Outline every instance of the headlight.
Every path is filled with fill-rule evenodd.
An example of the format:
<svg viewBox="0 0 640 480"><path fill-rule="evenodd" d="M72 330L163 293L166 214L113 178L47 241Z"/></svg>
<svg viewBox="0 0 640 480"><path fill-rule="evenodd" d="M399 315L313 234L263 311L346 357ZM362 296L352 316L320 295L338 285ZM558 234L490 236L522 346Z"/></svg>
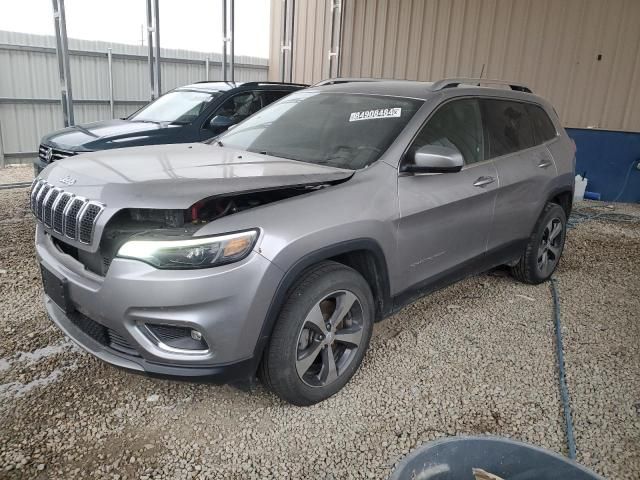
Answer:
<svg viewBox="0 0 640 480"><path fill-rule="evenodd" d="M161 269L186 269L207 268L239 261L246 257L252 249L258 236L258 230L252 230L230 234L175 240L132 240L125 243L118 251L117 257L135 259L143 261Z"/></svg>

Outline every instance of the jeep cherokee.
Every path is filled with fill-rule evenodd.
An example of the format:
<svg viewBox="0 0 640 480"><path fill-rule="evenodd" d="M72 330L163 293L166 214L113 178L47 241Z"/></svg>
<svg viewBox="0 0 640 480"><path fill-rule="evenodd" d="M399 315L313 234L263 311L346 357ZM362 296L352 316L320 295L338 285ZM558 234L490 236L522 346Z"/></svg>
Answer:
<svg viewBox="0 0 640 480"><path fill-rule="evenodd" d="M29 199L37 220L36 247L44 284L45 306L53 322L84 349L110 364L154 375L202 378L223 382L251 381L257 376L280 397L299 406L324 400L342 388L360 367L375 323L428 292L499 265L509 266L516 279L533 284L545 281L554 271L562 253L573 188L575 149L550 105L519 84L485 87L487 80L452 79L430 83L410 81L358 81L337 78L294 93L264 109L208 143L138 147L91 153L52 164L35 180Z"/></svg>

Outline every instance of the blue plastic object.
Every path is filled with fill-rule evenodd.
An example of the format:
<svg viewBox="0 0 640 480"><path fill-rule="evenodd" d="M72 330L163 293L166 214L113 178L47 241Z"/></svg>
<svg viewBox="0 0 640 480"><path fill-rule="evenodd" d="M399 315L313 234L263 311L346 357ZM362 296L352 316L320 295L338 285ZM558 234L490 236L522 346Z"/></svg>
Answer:
<svg viewBox="0 0 640 480"><path fill-rule="evenodd" d="M478 468L507 480L604 480L600 476L575 462L550 451L528 444L500 437L489 436L469 437L460 436L447 438L429 443L415 451L402 461L391 475L390 480L474 480L473 468Z"/></svg>
<svg viewBox="0 0 640 480"><path fill-rule="evenodd" d="M601 194L596 192L585 191L584 195L584 199L593 200L600 200L601 198Z"/></svg>

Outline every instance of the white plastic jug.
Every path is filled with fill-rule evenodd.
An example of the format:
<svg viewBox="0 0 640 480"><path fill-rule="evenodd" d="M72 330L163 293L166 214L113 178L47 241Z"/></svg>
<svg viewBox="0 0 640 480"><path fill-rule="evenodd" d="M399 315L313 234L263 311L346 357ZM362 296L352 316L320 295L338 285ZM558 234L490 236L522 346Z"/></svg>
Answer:
<svg viewBox="0 0 640 480"><path fill-rule="evenodd" d="M587 186L588 180L579 174L575 175L575 184L574 195L573 199L575 201L583 201L585 191Z"/></svg>

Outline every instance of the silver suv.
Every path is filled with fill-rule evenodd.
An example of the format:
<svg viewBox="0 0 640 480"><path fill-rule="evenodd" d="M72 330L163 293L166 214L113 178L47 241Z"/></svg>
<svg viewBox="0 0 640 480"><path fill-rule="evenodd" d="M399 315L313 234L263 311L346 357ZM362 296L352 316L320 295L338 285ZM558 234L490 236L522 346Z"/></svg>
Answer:
<svg viewBox="0 0 640 480"><path fill-rule="evenodd" d="M31 207L38 220L35 249L42 268L46 308L53 321L80 346L110 364L154 375L187 377L227 382L251 382L258 376L272 391L293 404L310 405L339 391L357 371L367 349L374 324L421 296L463 278L503 264L509 266L517 280L535 284L549 279L561 256L572 199L575 149L550 105L519 84L490 89L471 79L442 80L435 83L336 79L296 92L264 109L208 143L149 146L91 153L52 164L35 181L30 195Z"/></svg>

